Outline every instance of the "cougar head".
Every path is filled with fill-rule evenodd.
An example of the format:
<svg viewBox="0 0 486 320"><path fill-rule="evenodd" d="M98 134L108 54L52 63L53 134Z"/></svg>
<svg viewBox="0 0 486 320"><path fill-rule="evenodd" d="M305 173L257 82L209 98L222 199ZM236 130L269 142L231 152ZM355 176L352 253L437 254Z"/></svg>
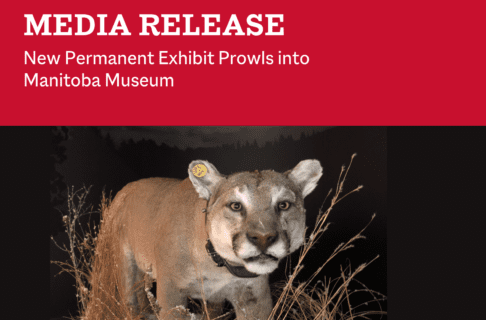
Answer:
<svg viewBox="0 0 486 320"><path fill-rule="evenodd" d="M189 177L199 197L208 200L208 213L206 225L209 237L217 253L230 263L242 265L249 271L258 274L268 274L276 269L280 260L297 249L304 243L305 231L305 219L304 198L313 191L322 175L323 170L318 160L303 160L294 168L284 173L279 173L272 170L236 173L226 176L219 173L215 166L206 161L197 160L192 162L189 167Z"/></svg>

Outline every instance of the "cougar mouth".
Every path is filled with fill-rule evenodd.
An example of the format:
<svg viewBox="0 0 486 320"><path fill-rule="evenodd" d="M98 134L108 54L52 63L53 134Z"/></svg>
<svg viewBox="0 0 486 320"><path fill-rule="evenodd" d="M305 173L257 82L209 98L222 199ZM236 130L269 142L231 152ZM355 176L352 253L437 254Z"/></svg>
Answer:
<svg viewBox="0 0 486 320"><path fill-rule="evenodd" d="M259 255L244 259L245 262L262 262L266 260L278 261L278 258L274 257L274 256L262 253Z"/></svg>

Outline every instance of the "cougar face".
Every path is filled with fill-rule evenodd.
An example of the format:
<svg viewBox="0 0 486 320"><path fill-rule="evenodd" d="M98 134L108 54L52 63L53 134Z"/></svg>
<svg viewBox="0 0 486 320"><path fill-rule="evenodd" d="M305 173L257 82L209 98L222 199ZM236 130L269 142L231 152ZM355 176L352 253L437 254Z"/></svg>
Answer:
<svg viewBox="0 0 486 320"><path fill-rule="evenodd" d="M305 229L305 211L303 205L303 191L288 175L271 171L263 171L261 172L245 172L232 175L224 179L217 190L209 210L209 236L217 252L230 263L244 265L248 271L258 274L268 274L276 269L280 260L300 247L304 243Z"/></svg>

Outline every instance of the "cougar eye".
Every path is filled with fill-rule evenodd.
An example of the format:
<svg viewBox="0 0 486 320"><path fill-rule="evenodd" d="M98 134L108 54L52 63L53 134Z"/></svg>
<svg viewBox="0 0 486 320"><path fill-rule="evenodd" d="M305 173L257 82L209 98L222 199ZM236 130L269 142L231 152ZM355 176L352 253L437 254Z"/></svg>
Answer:
<svg viewBox="0 0 486 320"><path fill-rule="evenodd" d="M287 201L283 202L281 202L278 204L278 208L281 210L286 210L290 208L290 203Z"/></svg>
<svg viewBox="0 0 486 320"><path fill-rule="evenodd" d="M242 207L241 203L235 202L234 202L230 204L230 208L234 211L239 211L243 208Z"/></svg>

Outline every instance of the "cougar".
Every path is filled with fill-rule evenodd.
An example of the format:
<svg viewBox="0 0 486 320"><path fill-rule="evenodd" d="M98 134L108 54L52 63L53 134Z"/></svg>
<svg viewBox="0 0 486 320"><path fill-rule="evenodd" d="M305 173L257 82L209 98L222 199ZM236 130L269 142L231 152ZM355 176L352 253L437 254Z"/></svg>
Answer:
<svg viewBox="0 0 486 320"><path fill-rule="evenodd" d="M149 178L130 183L117 194L110 208L114 213L114 223L119 236L120 260L118 264L121 282L119 290L128 304L136 308L142 308L148 304L147 296L142 287L138 292L131 289L148 274L156 283L156 296L161 318L184 318L188 316L183 307L187 307L188 297L205 300L212 318L221 312L224 301L229 301L234 307L237 319L268 319L272 309L272 301L269 286L269 274L275 270L282 259L299 248L305 241L305 219L304 198L312 192L321 176L323 170L318 160L304 160L291 170L281 173L271 170L235 173L227 176L219 173L214 165L206 161L197 160L190 163L187 178L183 180L168 178Z"/></svg>

